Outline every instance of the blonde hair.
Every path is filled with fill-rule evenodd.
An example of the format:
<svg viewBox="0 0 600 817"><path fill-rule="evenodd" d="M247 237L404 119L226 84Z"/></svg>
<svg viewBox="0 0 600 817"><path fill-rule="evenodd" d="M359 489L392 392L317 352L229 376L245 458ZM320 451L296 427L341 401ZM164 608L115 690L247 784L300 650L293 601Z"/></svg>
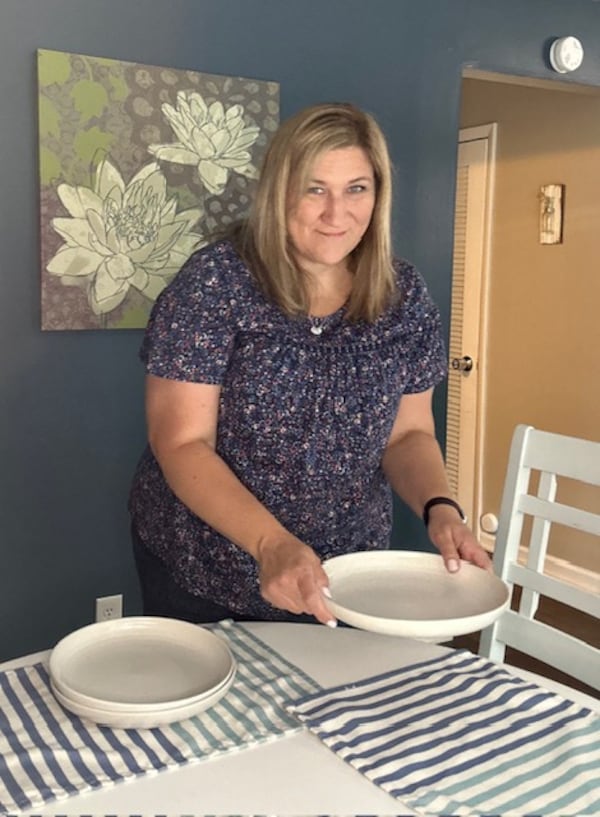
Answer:
<svg viewBox="0 0 600 817"><path fill-rule="evenodd" d="M284 122L273 137L264 159L257 190L249 220L238 228L234 239L239 251L252 270L263 292L289 314L307 314L308 298L304 275L293 260L287 230L287 217L290 195L303 188L316 159L322 152L349 147L359 147L363 149L374 170L376 196L372 217L368 228L349 260L354 279L346 315L351 320L375 321L395 296L396 288L392 260L390 228L392 188L391 180L392 170L385 138L374 118L351 104L334 103L316 105L303 110Z"/></svg>

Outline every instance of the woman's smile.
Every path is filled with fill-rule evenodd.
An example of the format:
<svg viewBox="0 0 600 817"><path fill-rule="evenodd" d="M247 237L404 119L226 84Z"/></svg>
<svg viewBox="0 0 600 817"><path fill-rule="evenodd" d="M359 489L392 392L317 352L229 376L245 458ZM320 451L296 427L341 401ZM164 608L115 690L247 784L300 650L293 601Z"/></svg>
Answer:
<svg viewBox="0 0 600 817"><path fill-rule="evenodd" d="M291 206L288 213L288 231L294 250L296 260L303 270L314 273L346 265L346 258L358 245L369 225L375 202L375 185L373 168L364 150L358 147L349 147L327 151L317 158L311 170L307 185Z"/></svg>

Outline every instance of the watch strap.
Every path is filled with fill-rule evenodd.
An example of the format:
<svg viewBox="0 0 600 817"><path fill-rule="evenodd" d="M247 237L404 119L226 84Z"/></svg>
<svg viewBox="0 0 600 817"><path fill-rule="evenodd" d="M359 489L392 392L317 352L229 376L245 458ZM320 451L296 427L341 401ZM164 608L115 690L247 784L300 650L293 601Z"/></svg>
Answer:
<svg viewBox="0 0 600 817"><path fill-rule="evenodd" d="M430 510L435 506L442 504L451 506L457 511L463 523L467 522L467 517L459 504L454 500L448 497L441 496L437 497L434 497L430 499L425 503L422 516L425 527L428 527Z"/></svg>

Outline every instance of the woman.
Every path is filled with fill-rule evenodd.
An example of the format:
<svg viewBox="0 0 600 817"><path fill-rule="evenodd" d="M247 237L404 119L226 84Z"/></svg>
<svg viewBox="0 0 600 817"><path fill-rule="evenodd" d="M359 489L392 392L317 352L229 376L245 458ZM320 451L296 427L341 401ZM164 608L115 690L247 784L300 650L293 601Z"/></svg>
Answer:
<svg viewBox="0 0 600 817"><path fill-rule="evenodd" d="M428 532L450 571L458 570L461 558L489 569L489 559L466 525L451 492L435 435L431 404L432 389L447 373L438 313L418 272L406 262L392 259L390 234L391 168L384 136L371 116L348 104L323 104L302 111L280 126L267 152L251 217L228 238L196 252L158 299L149 322L141 353L147 369L146 399L149 445L138 466L130 498L135 551L146 613L207 621L226 617L283 620L315 620L336 626L325 600L328 582L321 560L346 552L388 547L391 524L391 487L419 516L424 513Z"/></svg>

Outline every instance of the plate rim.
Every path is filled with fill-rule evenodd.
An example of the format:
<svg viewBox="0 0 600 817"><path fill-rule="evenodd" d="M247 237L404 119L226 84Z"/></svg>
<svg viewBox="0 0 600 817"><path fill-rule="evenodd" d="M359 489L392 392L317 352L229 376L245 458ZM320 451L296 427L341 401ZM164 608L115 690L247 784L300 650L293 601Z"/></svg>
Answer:
<svg viewBox="0 0 600 817"><path fill-rule="evenodd" d="M130 710L124 711L101 710L73 700L54 688L51 680L50 689L56 701L62 708L79 717L84 718L99 726L104 727L128 729L147 728L155 728L184 720L194 716L210 708L220 701L229 690L235 679L235 672L225 685L214 691L203 699L180 706L170 707L161 710L147 711Z"/></svg>
<svg viewBox="0 0 600 817"><path fill-rule="evenodd" d="M211 694L227 682L237 672L237 663L227 642L205 626L181 620L154 616L128 616L104 622L95 622L73 631L60 639L51 651L48 660L48 670L52 683L68 698L84 706L113 711L136 711L148 713L170 707L192 704ZM227 660L227 670L217 683L201 692L181 698L172 698L157 702L139 701L114 701L83 692L65 678L61 663L74 655L78 649L88 644L93 644L95 640L99 643L106 643L114 632L139 629L149 632L154 628L154 633L162 631L187 634L191 641L196 639L211 643L220 650Z"/></svg>
<svg viewBox="0 0 600 817"><path fill-rule="evenodd" d="M326 603L333 614L343 622L364 630L403 637L441 641L481 629L496 620L510 605L510 587L502 578L462 559L460 568L475 571L479 570L502 591L504 599L502 603L481 612L465 616L453 616L446 619L417 619L384 617L353 610L336 601L334 597L325 599ZM443 564L442 554L423 551L386 549L380 550L357 551L332 557L323 562L323 567L330 581L335 580L335 565L343 562L385 559L408 563L415 559L435 567L438 573Z"/></svg>

